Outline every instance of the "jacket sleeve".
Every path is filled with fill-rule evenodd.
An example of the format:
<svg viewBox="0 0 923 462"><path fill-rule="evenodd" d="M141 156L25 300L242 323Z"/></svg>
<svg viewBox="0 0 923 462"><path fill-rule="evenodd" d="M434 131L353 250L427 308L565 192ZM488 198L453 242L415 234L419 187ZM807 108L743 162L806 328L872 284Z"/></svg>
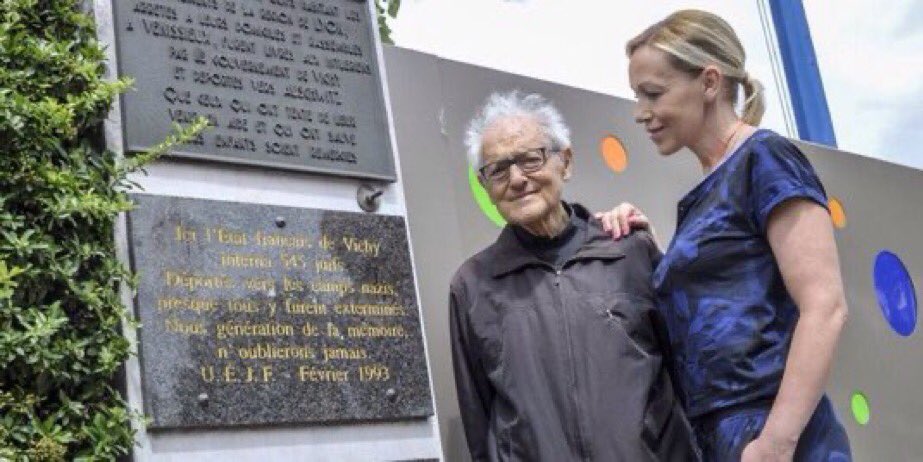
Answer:
<svg viewBox="0 0 923 462"><path fill-rule="evenodd" d="M676 375L676 361L666 321L663 316L657 309L653 309L648 313L651 327L659 347L663 363L663 367L669 377L674 389L678 383ZM650 272L652 273L657 267L663 257L663 253L659 248L651 233L643 232L643 234L650 262ZM651 287L650 299L652 306L657 306L657 300ZM681 393L676 393L677 399L682 403L683 397Z"/></svg>
<svg viewBox="0 0 923 462"><path fill-rule="evenodd" d="M651 271L653 272L661 261L663 254L655 240L650 232L644 231L643 235L646 245L648 252L648 256L650 260L651 264Z"/></svg>
<svg viewBox="0 0 923 462"><path fill-rule="evenodd" d="M487 461L489 457L489 445L488 438L490 409L494 395L494 391L488 380L480 359L476 346L472 344L467 314L469 305L465 296L453 287L450 291L450 334L455 380L460 412L470 453L473 461Z"/></svg>

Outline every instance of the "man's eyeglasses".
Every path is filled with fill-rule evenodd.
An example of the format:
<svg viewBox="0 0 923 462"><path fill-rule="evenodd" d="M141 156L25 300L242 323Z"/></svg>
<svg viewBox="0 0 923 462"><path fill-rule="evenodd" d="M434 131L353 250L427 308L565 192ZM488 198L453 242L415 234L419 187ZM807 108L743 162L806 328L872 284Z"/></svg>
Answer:
<svg viewBox="0 0 923 462"><path fill-rule="evenodd" d="M546 148L539 148L518 153L512 154L504 158L485 165L479 168L479 172L482 178L488 181L496 183L503 182L509 179L510 175L510 168L515 164L522 173L533 173L541 169L547 161L549 153Z"/></svg>

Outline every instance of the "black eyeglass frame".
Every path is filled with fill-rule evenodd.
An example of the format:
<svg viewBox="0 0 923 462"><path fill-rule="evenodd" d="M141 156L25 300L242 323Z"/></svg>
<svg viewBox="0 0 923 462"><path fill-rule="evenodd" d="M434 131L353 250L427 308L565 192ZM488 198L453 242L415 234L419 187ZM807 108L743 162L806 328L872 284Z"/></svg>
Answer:
<svg viewBox="0 0 923 462"><path fill-rule="evenodd" d="M495 182L503 181L508 179L510 168L515 164L524 174L534 173L540 170L546 165L550 155L560 152L546 147L541 147L508 155L503 158L482 166L478 170L479 175L484 181ZM542 157L541 163L534 167L528 168L524 168L520 159L524 159L524 157L537 151ZM491 178L488 174L488 168L502 163L504 164L502 168L495 169L492 173L503 172L502 176Z"/></svg>

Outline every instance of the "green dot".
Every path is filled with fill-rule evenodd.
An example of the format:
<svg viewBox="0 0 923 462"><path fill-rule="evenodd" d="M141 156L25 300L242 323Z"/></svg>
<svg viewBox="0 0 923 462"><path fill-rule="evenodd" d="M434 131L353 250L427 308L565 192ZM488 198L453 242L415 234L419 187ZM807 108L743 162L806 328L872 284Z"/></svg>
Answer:
<svg viewBox="0 0 923 462"><path fill-rule="evenodd" d="M481 184L475 171L472 167L468 167L468 180L471 192L476 202L480 209L493 223L502 228L506 225L506 222L490 199L487 192Z"/></svg>
<svg viewBox="0 0 923 462"><path fill-rule="evenodd" d="M861 425L867 425L870 419L870 410L867 398L862 392L854 392L851 398L851 407L853 415L857 423Z"/></svg>

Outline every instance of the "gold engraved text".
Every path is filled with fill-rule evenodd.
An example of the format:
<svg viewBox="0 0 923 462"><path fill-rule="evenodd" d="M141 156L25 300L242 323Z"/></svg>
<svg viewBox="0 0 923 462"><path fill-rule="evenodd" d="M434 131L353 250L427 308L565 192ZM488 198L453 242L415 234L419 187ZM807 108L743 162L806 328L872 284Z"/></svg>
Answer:
<svg viewBox="0 0 923 462"><path fill-rule="evenodd" d="M319 369L309 366L301 366L299 369L299 377L302 382L308 381L313 382L347 382L349 371L344 370L324 369Z"/></svg>
<svg viewBox="0 0 923 462"><path fill-rule="evenodd" d="M272 268L273 264L272 260L264 255L252 254L223 253L220 257L220 264L223 266L227 266L239 268Z"/></svg>
<svg viewBox="0 0 923 462"><path fill-rule="evenodd" d="M219 368L216 375L216 366L200 366L200 373L203 381L210 383L217 381L221 381L227 383L242 383L265 382L270 382L273 375L272 366L261 366L257 367L251 366L240 368L229 365Z"/></svg>
<svg viewBox="0 0 923 462"><path fill-rule="evenodd" d="M242 359L304 359L308 360L316 358L316 351L311 346L300 346L296 345L284 346L279 346L267 343L257 343L259 344L237 348L238 356Z"/></svg>
<svg viewBox="0 0 923 462"><path fill-rule="evenodd" d="M396 293L393 284L377 283L363 283L360 287L360 291L362 294L381 295L395 295Z"/></svg>
<svg viewBox="0 0 923 462"><path fill-rule="evenodd" d="M208 288L221 289L232 288L234 285L230 277L223 275L204 275L185 272L179 272L167 270L164 275L167 286L176 287L182 287L190 291L202 288Z"/></svg>
<svg viewBox="0 0 923 462"><path fill-rule="evenodd" d="M292 325L279 323L263 323L259 324L243 323L229 323L216 323L216 337L220 339L240 337L285 337L294 335L294 329Z"/></svg>
<svg viewBox="0 0 923 462"><path fill-rule="evenodd" d="M245 279L245 287L249 290L259 291L264 292L269 292L275 290L275 281L272 279L256 277Z"/></svg>
<svg viewBox="0 0 923 462"><path fill-rule="evenodd" d="M177 225L174 229L174 240L182 242L196 242L197 235L195 230L187 228L181 225Z"/></svg>
<svg viewBox="0 0 923 462"><path fill-rule="evenodd" d="M242 299L227 300L227 311L234 313L255 313L259 312L259 308L256 302L252 300Z"/></svg>
<svg viewBox="0 0 923 462"><path fill-rule="evenodd" d="M385 381L390 379L390 371L388 367L380 364L371 364L367 365L359 366L359 373L360 381Z"/></svg>
<svg viewBox="0 0 923 462"><path fill-rule="evenodd" d="M313 292L320 293L337 293L340 297L346 294L355 292L352 282L348 281L326 281L320 280L318 281L312 281L310 287Z"/></svg>
<svg viewBox="0 0 923 462"><path fill-rule="evenodd" d="M376 257L379 255L381 247L381 243L367 239L361 239L353 237L343 237L342 240L343 244L349 252L360 253L367 256Z"/></svg>
<svg viewBox="0 0 923 462"><path fill-rule="evenodd" d="M216 311L218 307L218 300L210 299L189 298L181 297L167 297L165 298L158 298L157 307L158 311L187 311L199 313L208 313Z"/></svg>
<svg viewBox="0 0 923 462"><path fill-rule="evenodd" d="M254 240L257 245L265 247L273 247L292 248L303 249L311 247L309 238L307 236L297 235L268 234L258 230L253 236Z"/></svg>
<svg viewBox="0 0 923 462"><path fill-rule="evenodd" d="M347 326L347 337L354 337L375 338L379 337L401 337L405 336L405 332L404 327L399 325L393 326L383 326L360 325L356 326Z"/></svg>
<svg viewBox="0 0 923 462"><path fill-rule="evenodd" d="M315 268L317 273L330 272L341 272L345 271L345 264L336 258L334 258L327 260L317 260L315 263Z"/></svg>
<svg viewBox="0 0 923 462"><path fill-rule="evenodd" d="M206 228L206 237L209 242L217 242L221 244L243 246L248 244L248 240L246 234L242 232L241 232L218 227L214 228Z"/></svg>
<svg viewBox="0 0 923 462"><path fill-rule="evenodd" d="M284 303L285 307L285 312L289 314L314 315L323 315L328 314L327 306L323 304L302 302L292 299L285 299Z"/></svg>
<svg viewBox="0 0 923 462"><path fill-rule="evenodd" d="M351 303L339 303L334 305L334 310L335 314L340 315L367 316L380 316L384 317L399 316L404 316L406 311L403 306L395 305L358 304Z"/></svg>
<svg viewBox="0 0 923 462"><path fill-rule="evenodd" d="M368 354L364 348L354 348L332 347L326 347L322 349L323 357L323 362L325 363L331 360L359 360L368 358Z"/></svg>
<svg viewBox="0 0 923 462"><path fill-rule="evenodd" d="M164 321L165 328L169 332L187 335L205 335L208 333L206 327L200 322L191 322L173 318L169 318Z"/></svg>

